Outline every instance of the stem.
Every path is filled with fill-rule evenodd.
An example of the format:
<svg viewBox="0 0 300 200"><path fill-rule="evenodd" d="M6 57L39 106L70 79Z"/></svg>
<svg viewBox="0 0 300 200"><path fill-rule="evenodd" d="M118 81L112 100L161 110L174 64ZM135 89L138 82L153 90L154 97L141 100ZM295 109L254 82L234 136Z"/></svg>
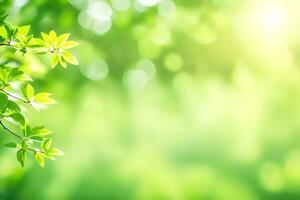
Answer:
<svg viewBox="0 0 300 200"><path fill-rule="evenodd" d="M19 139L23 141L23 138L15 133L4 125L2 121L0 119L0 125L7 131ZM26 148L24 148L24 150L28 150L33 152L34 154L38 152L42 153L46 153L44 151L38 150L28 147Z"/></svg>
<svg viewBox="0 0 300 200"><path fill-rule="evenodd" d="M12 131L4 125L2 121L0 121L0 125L7 131L16 137L21 140L23 140L23 138Z"/></svg>
<svg viewBox="0 0 300 200"><path fill-rule="evenodd" d="M4 46L13 48L17 50L20 50L22 48L19 48L13 45L4 43L0 43L0 46Z"/></svg>
<svg viewBox="0 0 300 200"><path fill-rule="evenodd" d="M1 91L7 95L11 97L21 101L25 103L30 103L30 101L22 99L9 93L2 89L0 89L0 91Z"/></svg>

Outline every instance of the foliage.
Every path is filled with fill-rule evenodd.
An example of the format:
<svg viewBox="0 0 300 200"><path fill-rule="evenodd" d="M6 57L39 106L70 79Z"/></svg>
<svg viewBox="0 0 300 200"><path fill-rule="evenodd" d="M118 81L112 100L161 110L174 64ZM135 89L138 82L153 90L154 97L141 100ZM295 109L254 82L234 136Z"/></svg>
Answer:
<svg viewBox="0 0 300 200"><path fill-rule="evenodd" d="M229 0L39 0L2 0L9 4L7 10L8 20L14 24L31 25L30 32L39 37L41 30L49 35L51 29L58 33L71 32L76 41L80 41L80 48L70 49L80 61L80 67L69 67L67 72L61 67L51 68L47 56L17 56L15 60L35 80L33 85L36 93L42 91L54 91L53 97L60 102L41 112L30 111L30 122L37 125L45 123L56 132L52 137L56 145L69 154L61 160L42 169L27 162L25 170L16 165L13 149L0 148L0 199L28 200L81 199L179 200L211 199L216 200L257 200L261 199L276 200L300 200L300 78L299 74L300 60L300 29L298 24L300 17L298 0L285 1L255 0L235 1ZM1 131L0 146L11 136ZM141 7L140 2L159 2L155 5ZM5 51L7 57L13 56L9 51ZM0 48L1 55L7 48Z"/></svg>
<svg viewBox="0 0 300 200"><path fill-rule="evenodd" d="M17 139L17 142L10 142L5 144L6 147L17 149L17 159L23 167L28 153L32 154L40 166L44 167L45 162L45 158L53 160L58 156L64 155L62 151L52 146L52 138L50 137L51 131L43 126L31 126L25 115L24 105L32 106L34 109L39 109L57 102L49 96L52 94L45 92L36 92L33 87L29 82L33 80L29 76L21 67L12 65L9 58L0 64L0 123L3 128ZM68 41L70 34L63 34L59 36L52 30L49 34L41 33L42 38L36 38L32 35L29 35L30 26L14 26L6 21L6 15L0 15L0 46L17 55L21 54L26 57L29 53L46 54L51 55L51 62L52 68L56 67L59 62L65 69L68 63L78 65L77 59L70 53L66 50L79 45L74 41ZM17 126L16 132L9 128L8 124ZM12 86L15 84L20 86L16 89Z"/></svg>

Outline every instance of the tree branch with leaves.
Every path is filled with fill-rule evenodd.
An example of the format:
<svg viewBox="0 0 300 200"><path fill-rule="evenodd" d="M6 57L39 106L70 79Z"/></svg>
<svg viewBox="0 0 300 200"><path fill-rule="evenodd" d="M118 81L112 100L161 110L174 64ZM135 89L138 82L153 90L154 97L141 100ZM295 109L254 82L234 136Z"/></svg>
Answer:
<svg viewBox="0 0 300 200"><path fill-rule="evenodd" d="M10 65L10 58L6 58L2 55L0 55L1 60L0 65L0 126L2 126L3 130L15 138L16 141L4 144L7 147L17 149L16 156L21 165L24 166L27 154L32 154L40 166L44 167L45 159L55 160L56 157L63 155L62 151L52 146L51 131L43 126L31 126L24 112L23 106L31 106L37 110L57 102L51 98L51 94L46 92L36 92L34 88L30 83L33 79L19 66L14 66ZM0 48L5 48L5 51L11 51L15 54L25 56L30 53L41 54L46 54L51 57L50 60L52 68L60 65L66 69L68 63L78 66L78 61L68 50L79 45L77 42L68 40L70 36L69 32L58 36L53 30L49 34L41 33L41 38L34 37L33 35L29 35L30 26L14 26L6 21L6 15L0 14ZM16 82L21 86L17 88L12 87ZM10 129L9 126L14 126L14 129Z"/></svg>

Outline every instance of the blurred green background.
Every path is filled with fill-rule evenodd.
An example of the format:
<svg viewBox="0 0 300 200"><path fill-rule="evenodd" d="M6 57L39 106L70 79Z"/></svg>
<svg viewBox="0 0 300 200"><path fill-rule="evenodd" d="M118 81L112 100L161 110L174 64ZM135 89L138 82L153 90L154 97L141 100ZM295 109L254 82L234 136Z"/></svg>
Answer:
<svg viewBox="0 0 300 200"><path fill-rule="evenodd" d="M80 67L70 66L66 70L60 67L50 70L48 58L32 57L26 61L36 80L33 85L44 91L50 91L59 103L41 112L28 113L34 124L45 124L54 131L56 145L67 154L55 162L48 162L43 170L32 159L23 170L15 160L15 151L0 148L0 199L49 200L87 200L91 199L114 200L300 200L300 25L299 0L104 0L2 0L6 5L10 22L23 25L32 24L32 32L37 36L41 31L48 32L53 29L58 33L71 32L73 40L79 41L81 45L72 51L80 59ZM4 134L0 143L6 142Z"/></svg>

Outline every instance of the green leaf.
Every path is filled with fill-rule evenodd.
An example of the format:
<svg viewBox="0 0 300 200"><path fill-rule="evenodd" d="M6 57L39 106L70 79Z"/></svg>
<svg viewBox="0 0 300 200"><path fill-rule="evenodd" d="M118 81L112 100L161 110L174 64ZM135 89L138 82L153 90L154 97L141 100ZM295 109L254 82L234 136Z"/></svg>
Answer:
<svg viewBox="0 0 300 200"><path fill-rule="evenodd" d="M14 80L20 76L24 74L25 73L17 68L12 68L9 72L8 77L9 75L8 80L9 81Z"/></svg>
<svg viewBox="0 0 300 200"><path fill-rule="evenodd" d="M22 149L21 149L17 151L17 159L20 163L22 167L24 167L26 154L26 151Z"/></svg>
<svg viewBox="0 0 300 200"><path fill-rule="evenodd" d="M8 102L8 98L6 94L2 93L0 93L0 112L3 113L6 111Z"/></svg>
<svg viewBox="0 0 300 200"><path fill-rule="evenodd" d="M32 135L34 136L30 136L30 139L35 140L41 142L45 139L44 138L43 136L36 135Z"/></svg>
<svg viewBox="0 0 300 200"><path fill-rule="evenodd" d="M4 144L5 147L11 148L15 148L18 146L16 145L18 144L12 142Z"/></svg>
<svg viewBox="0 0 300 200"><path fill-rule="evenodd" d="M60 47L62 43L63 44L67 39L68 41L68 39L70 35L71 34L68 33L60 35L57 39L57 43L58 47Z"/></svg>
<svg viewBox="0 0 300 200"><path fill-rule="evenodd" d="M50 31L48 39L49 39L49 42L53 44L56 40L57 39L57 35L56 35L55 31L51 30L53 31Z"/></svg>
<svg viewBox="0 0 300 200"><path fill-rule="evenodd" d="M33 101L36 103L49 104L53 104L57 102L51 98L50 97L51 94L49 93L40 93L36 94L33 98Z"/></svg>
<svg viewBox="0 0 300 200"><path fill-rule="evenodd" d="M47 151L47 155L54 156L59 156L64 155L64 152L57 148L51 148Z"/></svg>
<svg viewBox="0 0 300 200"><path fill-rule="evenodd" d="M44 167L45 162L44 155L42 153L38 152L36 152L34 156L36 160L41 167Z"/></svg>
<svg viewBox="0 0 300 200"><path fill-rule="evenodd" d="M51 130L47 129L43 126L37 126L39 127L35 127L31 129L31 135L35 135L44 136L51 134L52 132Z"/></svg>
<svg viewBox="0 0 300 200"><path fill-rule="evenodd" d="M48 43L49 42L48 35L45 33L41 32L42 40L43 38L44 42Z"/></svg>
<svg viewBox="0 0 300 200"><path fill-rule="evenodd" d="M34 89L31 84L28 84L26 88L26 96L28 100L31 100L34 95Z"/></svg>
<svg viewBox="0 0 300 200"><path fill-rule="evenodd" d="M53 139L49 138L47 139L41 144L41 148L46 151L48 151L51 146L52 142L52 140Z"/></svg>
<svg viewBox="0 0 300 200"><path fill-rule="evenodd" d="M62 56L60 56L59 59L59 61L62 67L66 68L67 67L67 63L66 62Z"/></svg>
<svg viewBox="0 0 300 200"><path fill-rule="evenodd" d="M18 27L18 36L19 34L22 35L26 36L28 33L30 29L30 25L26 25L24 26Z"/></svg>
<svg viewBox="0 0 300 200"><path fill-rule="evenodd" d="M8 15L1 15L0 18L0 26L2 26L5 20Z"/></svg>
<svg viewBox="0 0 300 200"><path fill-rule="evenodd" d="M51 64L52 68L56 67L59 61L59 56L56 54L54 54L51 59Z"/></svg>
<svg viewBox="0 0 300 200"><path fill-rule="evenodd" d="M25 123L25 126L22 127L22 131L23 135L25 138L29 135L30 135L30 131L31 131L30 127L28 123Z"/></svg>
<svg viewBox="0 0 300 200"><path fill-rule="evenodd" d="M76 56L75 58L71 53L67 51L63 51L61 54L64 59L68 62L74 65L78 65L79 63L77 59L76 60Z"/></svg>
<svg viewBox="0 0 300 200"><path fill-rule="evenodd" d="M75 47L79 45L79 43L74 41L67 41L65 42L61 45L62 50L63 49L69 49Z"/></svg>
<svg viewBox="0 0 300 200"><path fill-rule="evenodd" d="M19 113L15 113L8 116L8 117L12 118L14 121L24 126L25 124L25 119L22 114Z"/></svg>
<svg viewBox="0 0 300 200"><path fill-rule="evenodd" d="M32 38L29 42L29 44L28 45L32 47L44 47L45 45L45 41L39 38Z"/></svg>
<svg viewBox="0 0 300 200"><path fill-rule="evenodd" d="M8 100L7 108L11 111L16 112L21 112L21 110L18 104L10 100Z"/></svg>

